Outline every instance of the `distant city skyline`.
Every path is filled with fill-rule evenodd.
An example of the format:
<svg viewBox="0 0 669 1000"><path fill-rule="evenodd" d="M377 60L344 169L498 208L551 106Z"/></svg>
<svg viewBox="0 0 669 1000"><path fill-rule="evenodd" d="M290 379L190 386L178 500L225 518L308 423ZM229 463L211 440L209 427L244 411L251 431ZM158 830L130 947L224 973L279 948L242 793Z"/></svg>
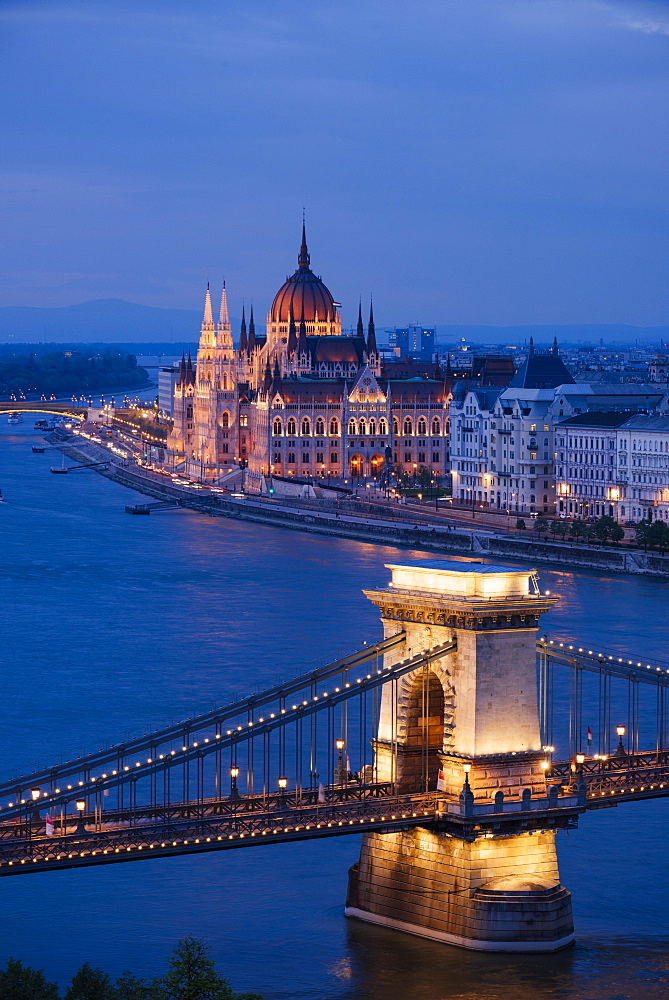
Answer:
<svg viewBox="0 0 669 1000"><path fill-rule="evenodd" d="M97 0L7 1L0 13L0 72L5 98L0 108L3 234L0 244L0 306L62 307L110 297L166 309L199 310L204 286L227 280L231 301L253 303L260 323L281 280L294 269L304 206L313 265L341 303L344 326L354 325L359 296L373 296L379 328L408 323L501 326L588 324L666 325L666 228L669 12L665 3L616 0L416 0L409 8L396 0L301 4L296 1L216 4L211 0L121 0L111 8Z"/></svg>

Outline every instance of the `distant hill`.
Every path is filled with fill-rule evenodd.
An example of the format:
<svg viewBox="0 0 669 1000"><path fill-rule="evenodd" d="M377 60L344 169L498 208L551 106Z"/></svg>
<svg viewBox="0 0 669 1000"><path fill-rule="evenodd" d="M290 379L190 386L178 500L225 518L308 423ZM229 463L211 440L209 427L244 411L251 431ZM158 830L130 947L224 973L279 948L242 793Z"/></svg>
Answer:
<svg viewBox="0 0 669 1000"><path fill-rule="evenodd" d="M0 307L0 343L53 343L158 344L165 345L197 342L202 315L200 310L164 309L136 304L117 299L102 299L59 308L13 307ZM437 347L441 350L465 340L469 342L523 346L532 335L538 345L551 343L555 335L560 343L579 344L619 343L633 344L637 341L644 345L669 341L669 327L643 327L601 324L496 326L437 325ZM238 340L240 319L232 317L233 337ZM379 330L379 341L384 342L383 330Z"/></svg>
<svg viewBox="0 0 669 1000"><path fill-rule="evenodd" d="M0 307L0 343L66 342L71 343L142 343L147 342L176 343L197 341L202 315L200 311L156 308L127 302L117 299L103 299L60 308Z"/></svg>

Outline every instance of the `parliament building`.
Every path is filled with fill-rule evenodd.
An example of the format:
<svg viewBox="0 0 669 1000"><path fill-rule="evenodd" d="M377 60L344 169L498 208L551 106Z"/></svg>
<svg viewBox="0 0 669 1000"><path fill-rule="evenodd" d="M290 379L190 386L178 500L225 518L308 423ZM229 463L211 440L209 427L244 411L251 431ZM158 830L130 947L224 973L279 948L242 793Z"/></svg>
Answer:
<svg viewBox="0 0 669 1000"><path fill-rule="evenodd" d="M435 362L422 365L382 360L378 352L372 307L366 328L359 305L355 333L342 333L340 306L320 277L311 270L304 225L297 269L278 290L267 315L265 335L257 333L252 309L247 323L243 310L238 348L234 346L225 287L222 293L218 322L214 322L211 295L207 289L196 363L182 359L173 405L174 425L168 439L169 465L198 480L212 483L240 468L245 470L246 488L263 490L269 476L286 479L333 480L377 479L391 468L397 475L423 467L440 477L449 469L449 438L448 413L453 379Z"/></svg>

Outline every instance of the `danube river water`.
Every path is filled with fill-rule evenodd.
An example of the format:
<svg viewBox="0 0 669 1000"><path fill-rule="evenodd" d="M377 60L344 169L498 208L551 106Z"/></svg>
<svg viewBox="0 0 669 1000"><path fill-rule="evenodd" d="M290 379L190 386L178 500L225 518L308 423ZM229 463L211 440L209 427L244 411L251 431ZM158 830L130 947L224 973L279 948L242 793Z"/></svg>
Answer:
<svg viewBox="0 0 669 1000"><path fill-rule="evenodd" d="M175 512L134 519L123 512L138 496L90 472L53 477L48 471L58 454L32 455L30 446L38 440L28 416L23 427L0 426L0 510L3 637L0 772L6 772L116 740L264 686L380 634L376 611L360 590L386 581L385 562L421 557L420 553ZM253 848L210 855L0 879L0 964L13 955L63 984L85 960L116 976L127 968L147 977L159 973L177 940L189 933L206 940L236 990L257 990L269 1000L535 1000L539 997L586 1000L652 1000L669 995L669 867L667 860L669 802L658 800L585 815L578 830L558 838L562 881L572 891L578 938L576 947L549 957L467 953L343 918L347 870L358 854L359 837ZM651 579L541 570L542 585L562 597L545 622L547 629L642 656L668 660L667 583Z"/></svg>

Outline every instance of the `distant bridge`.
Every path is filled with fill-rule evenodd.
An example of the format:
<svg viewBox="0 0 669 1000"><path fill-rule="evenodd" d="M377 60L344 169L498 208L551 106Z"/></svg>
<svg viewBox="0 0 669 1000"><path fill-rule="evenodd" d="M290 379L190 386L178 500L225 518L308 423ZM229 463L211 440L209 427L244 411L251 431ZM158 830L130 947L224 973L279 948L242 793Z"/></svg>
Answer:
<svg viewBox="0 0 669 1000"><path fill-rule="evenodd" d="M86 420L90 408L89 404L82 405L74 402L38 401L0 401L0 414L9 412L32 413L40 413L58 416L64 416L79 420Z"/></svg>

